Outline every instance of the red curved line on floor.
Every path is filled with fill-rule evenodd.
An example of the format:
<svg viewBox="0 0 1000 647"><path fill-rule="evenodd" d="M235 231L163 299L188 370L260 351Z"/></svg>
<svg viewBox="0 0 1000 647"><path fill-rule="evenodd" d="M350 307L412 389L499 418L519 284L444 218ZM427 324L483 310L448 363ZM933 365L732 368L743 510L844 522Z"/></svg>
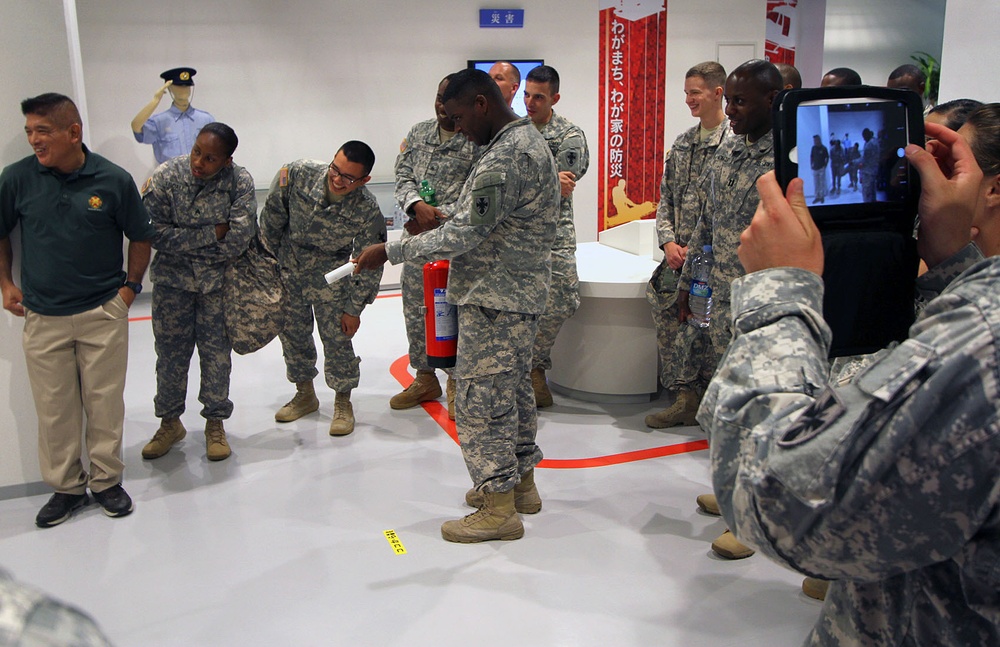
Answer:
<svg viewBox="0 0 1000 647"><path fill-rule="evenodd" d="M677 444L596 457L573 459L543 459L537 466L541 468L560 469L576 469L597 467L620 464L704 450L708 448L708 440L696 440ZM435 400L420 404L424 409L439 425L456 444L460 445L454 421L449 419L446 404ZM408 373L409 359L408 355L404 355L393 362L390 367L390 373L401 385L405 390L413 380L413 376Z"/></svg>

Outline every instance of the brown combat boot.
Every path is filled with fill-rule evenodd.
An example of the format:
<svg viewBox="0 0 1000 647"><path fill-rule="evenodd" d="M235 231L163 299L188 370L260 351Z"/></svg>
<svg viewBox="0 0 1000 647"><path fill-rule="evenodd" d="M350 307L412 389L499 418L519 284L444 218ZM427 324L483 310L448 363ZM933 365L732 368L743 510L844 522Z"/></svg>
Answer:
<svg viewBox="0 0 1000 647"><path fill-rule="evenodd" d="M417 406L423 402L435 400L443 394L437 377L434 371L418 370L414 379L406 389L392 397L389 402L391 408L396 410L407 409Z"/></svg>
<svg viewBox="0 0 1000 647"><path fill-rule="evenodd" d="M181 440L186 436L186 431L179 418L165 418L161 420L161 424L151 440L145 445L141 452L144 459L156 459L166 454L172 446Z"/></svg>
<svg viewBox="0 0 1000 647"><path fill-rule="evenodd" d="M717 499L714 494L704 494L699 496L696 498L696 502L700 510L706 513L715 516L721 516L721 511L718 505Z"/></svg>
<svg viewBox="0 0 1000 647"><path fill-rule="evenodd" d="M445 522L441 528L442 537L448 541L462 543L474 543L492 540L515 540L523 537L524 527L515 509L514 502L515 495L513 490L504 493L488 492L483 493L484 505L477 511L460 519Z"/></svg>
<svg viewBox="0 0 1000 647"><path fill-rule="evenodd" d="M521 514L535 514L541 510L542 502L534 481L534 470L531 469L521 475L520 482L514 487L514 502L516 511ZM473 488L467 491L465 499L468 506L481 509L485 502L483 493Z"/></svg>
<svg viewBox="0 0 1000 647"><path fill-rule="evenodd" d="M348 435L354 431L355 421L352 405L350 401L350 393L337 392L335 397L334 414L329 429L329 435L334 436L343 436Z"/></svg>
<svg viewBox="0 0 1000 647"><path fill-rule="evenodd" d="M753 555L755 551L751 548L739 542L735 536L727 529L723 534L714 541L711 545L712 550L718 555L726 559L735 560L747 558Z"/></svg>
<svg viewBox="0 0 1000 647"><path fill-rule="evenodd" d="M211 461L220 461L227 458L232 454L231 449L227 441L222 420L216 419L208 419L206 425L205 431L206 443L206 452L207 458Z"/></svg>
<svg viewBox="0 0 1000 647"><path fill-rule="evenodd" d="M300 382L296 384L296 395L275 414L275 420L278 422L290 422L298 419L310 413L317 411L319 407L319 402L314 389L312 380L304 382Z"/></svg>
<svg viewBox="0 0 1000 647"><path fill-rule="evenodd" d="M830 585L829 581L811 577L805 577L802 584L802 590L805 595L813 599L824 601L826 597Z"/></svg>
<svg viewBox="0 0 1000 647"><path fill-rule="evenodd" d="M544 369L535 367L531 371L531 380L536 402L536 407L541 408L548 407L553 405L553 398L551 392L548 387Z"/></svg>
<svg viewBox="0 0 1000 647"><path fill-rule="evenodd" d="M692 426L697 425L696 416L701 399L692 390L682 389L677 392L676 398L672 405L662 411L646 416L645 423L647 427L658 429L679 426Z"/></svg>

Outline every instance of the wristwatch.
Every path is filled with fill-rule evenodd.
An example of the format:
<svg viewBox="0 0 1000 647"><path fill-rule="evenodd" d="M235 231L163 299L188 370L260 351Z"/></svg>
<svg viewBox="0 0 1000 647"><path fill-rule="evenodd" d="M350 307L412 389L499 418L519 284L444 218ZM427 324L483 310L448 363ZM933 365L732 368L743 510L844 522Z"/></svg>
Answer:
<svg viewBox="0 0 1000 647"><path fill-rule="evenodd" d="M124 287L127 287L133 291L137 295L141 293L142 289L142 284L138 282L126 281L123 284Z"/></svg>

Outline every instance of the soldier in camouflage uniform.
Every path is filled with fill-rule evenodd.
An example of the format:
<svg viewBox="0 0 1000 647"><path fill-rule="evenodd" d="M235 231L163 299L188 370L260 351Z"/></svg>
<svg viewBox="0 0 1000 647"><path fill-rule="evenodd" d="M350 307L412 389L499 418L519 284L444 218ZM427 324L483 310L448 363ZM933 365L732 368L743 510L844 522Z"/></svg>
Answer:
<svg viewBox="0 0 1000 647"><path fill-rule="evenodd" d="M677 305L677 282L687 254L689 241L703 208L704 194L698 191L698 185L708 161L723 141L729 137L729 123L723 110L722 101L726 76L724 68L713 60L695 65L688 70L684 83L685 101L694 117L699 118L700 123L679 135L666 156L660 189L661 195L657 210L656 221L658 243L665 256L647 284L646 296L651 305L660 358L661 384L668 389L695 381L697 375L674 377L676 369L694 366L688 362L677 366L670 362L671 349L676 347L675 356L704 355L708 339L703 329L693 326L681 326ZM672 417L670 409L646 416L645 424L653 429L685 422Z"/></svg>
<svg viewBox="0 0 1000 647"><path fill-rule="evenodd" d="M445 113L441 97L449 82L446 77L439 84L434 105L437 118L417 123L402 142L395 166L395 200L406 213L426 228L449 217L454 212L455 202L478 154L478 147L465 137L457 136L454 125ZM401 290L410 364L416 371L415 379L404 391L392 397L389 405L394 409L406 409L441 396L441 390L434 368L428 364L426 353L426 335L424 314L423 267L428 258L404 262L401 274ZM422 180L427 180L435 192L436 207L423 201L419 193ZM449 374L447 385L449 417L454 420L454 383ZM411 235L405 231L403 237Z"/></svg>
<svg viewBox="0 0 1000 647"><path fill-rule="evenodd" d="M317 376L317 353L313 337L314 316L324 350L324 372L327 385L336 391L334 412L329 431L332 436L348 435L354 430L355 420L349 394L359 384L361 359L355 355L351 339L359 328L361 311L377 297L382 271L355 274L332 284L326 282L324 275L347 262L365 246L386 240L385 222L375 198L364 185L368 182L375 159L371 148L362 142L350 140L341 147L330 164L311 160L299 160L281 168L272 182L260 219L261 241L277 255L282 267L282 278L290 297L289 315L285 330L280 334L288 380L296 384L296 395L274 415L277 422L290 422L319 409L312 380Z"/></svg>
<svg viewBox="0 0 1000 647"><path fill-rule="evenodd" d="M860 165L860 171L863 202L875 202L877 198L877 179L880 156L880 145L873 132L866 127L862 133L865 144L864 145Z"/></svg>
<svg viewBox="0 0 1000 647"><path fill-rule="evenodd" d="M531 376L536 405L540 407L552 406L553 401L544 373L552 367L551 350L561 327L576 311L580 303L576 257L576 238L572 194L577 182L586 172L589 166L589 152L583 131L565 118L555 113L552 108L559 99L560 77L554 68L543 65L533 68L528 74L525 81L524 100L528 116L545 139L556 161L560 182L560 215L551 256L552 268L551 283L545 311L538 321L538 331L534 345Z"/></svg>
<svg viewBox="0 0 1000 647"><path fill-rule="evenodd" d="M917 248L930 270L918 279L918 290L941 295L931 301L911 328L908 339L861 372L853 385L833 386L826 375L831 333L823 318L822 244L806 207L800 180L791 181L787 201L771 175L760 180L761 205L739 253L750 273L733 284L736 335L705 397L698 419L711 437L713 484L726 520L741 538L785 565L833 581L807 645L1000 645L1000 583L996 574L1000 548L1000 492L996 484L1000 446L1000 387L996 365L1000 304L996 289L1000 274L1000 214L995 206L984 210L980 192L992 192L1000 175L996 166L984 180L962 138L935 124L927 124L927 134L936 139L926 150L910 145L906 155L920 172L923 190ZM969 244L970 225L975 225L977 244Z"/></svg>
<svg viewBox="0 0 1000 647"><path fill-rule="evenodd" d="M38 589L16 581L4 570L0 568L0 645L9 646L16 645L42 647L70 646L77 647L111 647L111 643L102 632L96 622L81 610L57 600Z"/></svg>
<svg viewBox="0 0 1000 647"><path fill-rule="evenodd" d="M773 168L773 139L771 129L771 102L782 88L782 78L773 64L760 60L753 60L739 66L727 78L725 89L726 111L734 136L724 141L710 161L700 189L705 195L704 209L690 241L691 249L699 249L711 243L715 259L709 279L713 299L708 343L702 352L682 355L679 344L671 349L669 362L677 368L677 376L697 376L693 383L674 385L676 396L666 415L693 425L701 397L731 339L729 284L744 272L737 256L740 235L751 219L758 200L756 179ZM713 552L729 560L750 557L754 551L741 544L728 530L712 543ZM681 320L685 321L692 315L688 305L692 259L690 254L685 262L678 284L678 309ZM707 512L717 512L717 504L711 495L701 495L697 505Z"/></svg>
<svg viewBox="0 0 1000 647"><path fill-rule="evenodd" d="M537 330L537 318L545 309L550 272L549 261L559 210L559 182L555 162L544 140L528 119L519 119L505 103L497 85L483 71L465 70L452 75L444 97L446 110L460 131L484 149L461 193L455 215L439 227L415 237L367 248L358 260L359 269L381 267L388 257L395 265L407 259L436 254L451 259L447 300L457 305L459 326L458 355L455 370L457 427L463 454L475 487L466 499L482 506L478 512L442 525L442 536L449 541L469 542L520 538L524 531L518 513L539 512L542 503L534 483L534 467L543 457L535 442L537 414L530 382L531 352Z"/></svg>
<svg viewBox="0 0 1000 647"><path fill-rule="evenodd" d="M155 349L157 390L153 409L162 424L141 452L144 459L155 459L167 453L171 446L187 435L179 417L184 413L190 361L196 344L199 353L201 414L207 421L205 431L208 459L221 461L232 454L221 422L230 417L234 406L229 397L232 349L226 331L223 304L223 276L227 262L244 252L257 229L254 180L246 170L232 164L232 154L239 140L227 125L216 122L202 128L190 153L165 162L156 170L144 188L142 197L156 232L150 276L153 283L152 322Z"/></svg>

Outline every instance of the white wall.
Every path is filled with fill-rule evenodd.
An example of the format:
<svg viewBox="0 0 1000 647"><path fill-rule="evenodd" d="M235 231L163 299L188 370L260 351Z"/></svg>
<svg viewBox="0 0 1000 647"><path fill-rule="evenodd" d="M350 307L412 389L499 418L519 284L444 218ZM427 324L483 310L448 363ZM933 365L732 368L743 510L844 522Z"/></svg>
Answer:
<svg viewBox="0 0 1000 647"><path fill-rule="evenodd" d="M909 57L915 52L922 51L938 56L942 49L945 0L827 0L823 73L835 67L848 67L857 71L866 84L884 86L891 71L900 65L916 63ZM821 78L804 78L803 82L806 87L819 85Z"/></svg>
<svg viewBox="0 0 1000 647"><path fill-rule="evenodd" d="M998 51L996 31L1000 18L1000 3L986 3L976 0L948 0L945 19L940 96L941 102L961 98L974 98L988 103L1000 101L1000 78L992 69Z"/></svg>
<svg viewBox="0 0 1000 647"><path fill-rule="evenodd" d="M824 20L822 12L817 15L817 0L800 0L799 17L808 23L802 25L802 44L796 58L804 60L801 66L804 87L817 87L824 72L835 67L849 67L859 72L865 82L874 85L884 85L890 72L899 65L913 62L909 57L913 52L924 51L937 55L942 49L945 0L825 0L825 26L821 37L816 35L816 25ZM668 0L666 140L668 146L676 136L695 123L685 105L682 89L685 72L694 64L707 60L715 60L718 43L756 42L756 56L762 59L765 35L764 2L753 0ZM954 3L976 6L983 35L981 39L968 39L966 30L954 39L965 42L989 42L982 4L967 0L949 0L949 10ZM967 54L962 60L974 60L975 55ZM822 50L818 57L813 48Z"/></svg>
<svg viewBox="0 0 1000 647"><path fill-rule="evenodd" d="M431 0L418 4L332 0L247 0L237 3L220 0L161 0L150 4L124 0L83 1L77 7L89 122L84 140L94 149L129 170L140 184L154 167L151 147L135 143L128 124L159 86L160 71L186 64L199 69L194 103L234 127L242 140L236 157L264 187L281 164L304 156L328 159L344 140L356 138L370 142L378 156L373 180L390 182L399 142L413 123L431 117L434 89L442 76L465 66L467 58L543 58L560 71L563 84L558 111L582 127L594 148L597 143L597 0L548 0L524 3L526 28L514 30L479 30L477 5L455 0ZM58 0L0 0L3 84L0 93L0 162L4 165L31 153L22 134L23 122L16 101L49 90L74 96L62 3ZM844 65L856 68L866 80L883 82L889 71L916 50L939 51L943 0L827 0L825 68ZM669 143L693 122L682 100L683 75L692 64L716 58L718 43L753 43L758 57L764 56L764 0L668 0L665 140ZM0 391L8 396L0 406L0 488L38 481L35 420L20 344L21 321L0 312ZM580 181L575 200L579 241L596 241L596 153L593 173ZM974 37L989 44L982 6L969 0L949 0L963 29L976 28ZM969 61L983 55L965 30L952 60ZM982 88L984 77L975 80L962 78L962 87Z"/></svg>
<svg viewBox="0 0 1000 647"><path fill-rule="evenodd" d="M704 61L717 60L718 43L754 43L756 58L763 58L765 34L765 2L756 0L668 0L666 80L665 141L668 148L679 134L697 123L684 103L683 85L686 72L694 65Z"/></svg>
<svg viewBox="0 0 1000 647"><path fill-rule="evenodd" d="M800 0L797 6L798 15L800 20L799 42L808 46L803 45L797 48L795 60L795 65L805 83L808 79L812 83L819 84L812 79L820 79L826 70L823 67L823 57L826 34L826 15L828 2L834 2L838 0Z"/></svg>
<svg viewBox="0 0 1000 647"><path fill-rule="evenodd" d="M0 61L0 145L0 166L6 166L32 153L24 137L24 119L18 106L22 99L50 91L55 91L72 96L73 90L62 0L0 0L0 40L3 44L4 54ZM37 422L26 374L21 342L23 319L15 317L4 311L0 311L0 402L0 492L20 493L22 484L40 481L37 459ZM18 281L19 251L19 230L15 230L11 240L15 252L14 272ZM37 64L25 65L28 54L37 58ZM25 57L15 56L14 52L25 53Z"/></svg>
<svg viewBox="0 0 1000 647"><path fill-rule="evenodd" d="M458 0L433 0L417 5L349 2L345 0L299 0L288 3L252 0L237 5L221 0L173 0L140 4L127 0L79 2L80 37L88 92L92 146L131 171L140 184L155 166L150 147L134 143L128 122L159 86L159 71L187 63L197 68L195 104L233 126L242 139L236 157L264 187L281 164L300 157L328 158L345 139L360 138L372 144L378 159L372 179L392 182L392 165L401 139L413 122L431 117L433 90L441 76L464 66L468 58L544 57L563 77L562 99L557 110L582 127L595 145L597 133L597 1L551 0L527 4L525 29L478 29L478 7ZM944 0L827 0L823 68L848 65L872 82L883 83L888 72L918 50L940 52ZM716 58L719 43L754 43L757 57L763 56L764 9L762 0L668 0L667 90L665 140L668 144L693 123L683 102L683 74L695 63ZM579 240L596 240L596 173L580 182L575 200ZM451 20L447 31L438 28L442 19ZM819 84L806 71L805 84ZM799 11L805 19L811 14L807 6Z"/></svg>
<svg viewBox="0 0 1000 647"><path fill-rule="evenodd" d="M198 69L193 104L232 126L242 140L235 160L248 168L259 186L266 186L283 163L303 157L331 159L338 145L351 138L369 142L377 157L372 181L393 181L393 164L403 137L414 123L433 117L433 101L438 81L447 74L465 67L468 58L544 58L562 77L562 98L556 110L580 126L595 141L597 130L597 2L551 0L526 6L524 29L479 29L477 5L458 0L431 0L417 4L336 0L301 0L284 3L261 0L234 3L221 0L174 0L140 4L131 0L80 2L79 20L94 146L127 169L141 182L154 166L151 147L135 143L128 123L160 85L159 72L186 64ZM596 238L596 181L584 177L574 202L591 215L581 221L592 224L589 239Z"/></svg>

